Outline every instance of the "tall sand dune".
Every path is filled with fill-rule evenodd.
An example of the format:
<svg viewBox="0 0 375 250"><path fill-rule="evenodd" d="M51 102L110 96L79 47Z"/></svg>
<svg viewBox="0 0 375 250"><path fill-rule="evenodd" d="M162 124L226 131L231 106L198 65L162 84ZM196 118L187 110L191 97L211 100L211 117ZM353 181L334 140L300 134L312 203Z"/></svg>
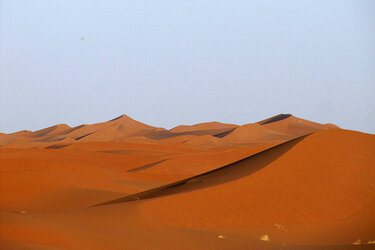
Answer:
<svg viewBox="0 0 375 250"><path fill-rule="evenodd" d="M154 194L157 199L144 200L140 208L151 218L175 226L193 228L240 228L252 231L271 230L263 232L276 241L288 244L313 244L317 242L328 244L350 244L359 238L366 242L373 239L375 216L368 217L370 211L375 212L375 171L374 167L375 157L375 136L352 131L338 130L319 131L304 138L294 140L204 175L198 176L181 185L177 185ZM314 227L320 228L320 232L310 233ZM282 229L293 230L288 234Z"/></svg>

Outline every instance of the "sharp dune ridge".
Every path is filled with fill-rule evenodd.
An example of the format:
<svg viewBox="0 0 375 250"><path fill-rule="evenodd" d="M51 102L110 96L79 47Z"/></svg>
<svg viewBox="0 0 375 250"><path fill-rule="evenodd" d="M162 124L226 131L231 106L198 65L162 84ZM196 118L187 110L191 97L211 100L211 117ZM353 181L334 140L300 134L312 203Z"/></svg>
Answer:
<svg viewBox="0 0 375 250"><path fill-rule="evenodd" d="M35 131L25 130L8 134L0 133L0 245L8 249L193 249L338 249L371 248L375 239L375 135L342 129L330 123L322 124L296 117L290 114L280 114L257 122L239 125L216 122L206 122L193 125L180 125L168 130L139 122L124 114L108 121L71 127L63 123Z"/></svg>
<svg viewBox="0 0 375 250"><path fill-rule="evenodd" d="M280 114L275 116L274 116L264 120L258 122L258 124L263 125L274 122L282 120L287 118L293 115L289 114Z"/></svg>
<svg viewBox="0 0 375 250"><path fill-rule="evenodd" d="M144 191L140 193L134 194L114 200L95 205L94 206L106 205L118 203L122 202L126 202L157 197L178 192L182 192L181 187L184 191L191 190L195 185L195 188L202 188L205 186L218 185L224 182L232 181L237 178L241 178L241 175L237 176L229 175L225 176L222 172L229 169L229 171L237 171L236 164L244 162L249 160L253 157L260 157L264 154L271 150L276 150L284 146L284 147L280 155L293 146L308 135L306 135L301 137L285 142L262 151L255 154L239 160L230 164L220 167L210 171L197 175L172 183L149 190ZM218 184L209 183L205 184L200 181L208 177L215 175L220 175L223 174L224 179ZM268 164L269 162L268 162L260 167L256 166L246 165L247 171L246 175L250 174L260 169ZM150 164L145 167L150 167L164 161L165 160ZM180 191L173 190L179 187ZM275 159L272 157L269 161L273 161ZM135 171L133 169L127 172ZM145 166L139 167L144 168Z"/></svg>

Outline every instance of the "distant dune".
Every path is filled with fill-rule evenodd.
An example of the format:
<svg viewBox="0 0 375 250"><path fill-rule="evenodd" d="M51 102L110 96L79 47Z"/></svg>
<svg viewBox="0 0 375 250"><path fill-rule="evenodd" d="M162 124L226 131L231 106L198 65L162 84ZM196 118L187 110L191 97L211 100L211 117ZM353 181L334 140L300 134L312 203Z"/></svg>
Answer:
<svg viewBox="0 0 375 250"><path fill-rule="evenodd" d="M273 130L281 133L286 134L293 136L299 136L320 130L334 128L338 128L336 125L330 124L325 125L298 118L291 115L286 115L282 114L282 115L277 116L270 119L260 122L260 125L264 126L265 128Z"/></svg>
<svg viewBox="0 0 375 250"><path fill-rule="evenodd" d="M332 124L322 124L302 119L289 114L280 114L258 122L241 125L209 122L192 125L181 125L169 130L144 124L124 115L106 122L70 127L64 123L32 132L25 130L9 134L0 133L0 248L9 249L356 249L372 249L375 238L375 136L355 131L344 130Z"/></svg>
<svg viewBox="0 0 375 250"><path fill-rule="evenodd" d="M231 129L237 127L238 127L238 125L232 124L228 124L216 122L205 122L207 123L202 123L194 125L181 125L174 128L169 131L176 133L177 133L193 131L204 130L208 130L227 129Z"/></svg>
<svg viewBox="0 0 375 250"><path fill-rule="evenodd" d="M261 144L266 143L273 141L282 140L292 139L293 136L279 132L276 130L270 129L256 123L252 124L247 124L239 127L235 129L229 134L223 137L223 140L234 143L257 143Z"/></svg>

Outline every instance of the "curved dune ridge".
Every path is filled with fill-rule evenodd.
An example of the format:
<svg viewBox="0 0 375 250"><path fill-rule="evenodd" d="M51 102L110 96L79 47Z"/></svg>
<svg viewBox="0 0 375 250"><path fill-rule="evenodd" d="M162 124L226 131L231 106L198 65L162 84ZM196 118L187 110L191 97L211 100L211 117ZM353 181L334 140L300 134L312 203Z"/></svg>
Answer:
<svg viewBox="0 0 375 250"><path fill-rule="evenodd" d="M285 119L293 115L289 114L280 114L275 116L274 116L258 122L258 124L262 125L274 122L280 121Z"/></svg>
<svg viewBox="0 0 375 250"><path fill-rule="evenodd" d="M170 223L177 223L212 227L221 226L252 225L272 223L320 223L331 220L347 219L351 216L360 212L375 201L375 171L373 163L375 162L375 137L357 132L338 130L323 131L287 142L219 169L192 178L183 185L177 185L165 192L176 195L165 196L159 199L150 200L142 205L145 210L160 217L166 216L170 219ZM175 214L165 211L176 211L184 206L186 213L182 214ZM251 210L253 217L244 216ZM373 232L369 231L366 237L371 237ZM220 213L229 215L221 218ZM240 192L240 197L232 194ZM199 207L191 205L199 202ZM278 204L278 209L274 209L274 204ZM208 216L201 216L206 211ZM231 203L230 207L223 205ZM337 143L341 144L338 150Z"/></svg>
<svg viewBox="0 0 375 250"><path fill-rule="evenodd" d="M9 134L0 134L0 245L6 249L233 249L346 249L371 248L375 242L375 136L355 131L343 130L332 124L321 124L295 117L289 114L280 114L258 122L240 125L212 122L178 126L169 130L144 124L124 115L105 122L71 127L63 123L36 131L21 131Z"/></svg>
<svg viewBox="0 0 375 250"><path fill-rule="evenodd" d="M285 118L281 119L276 119L276 121L268 122L263 122L262 126L266 128L280 133L287 134L291 136L299 136L303 135L307 133L315 132L321 130L327 129L338 128L338 127L332 124L327 124L327 125L309 121L290 115L287 115L287 117L283 116Z"/></svg>

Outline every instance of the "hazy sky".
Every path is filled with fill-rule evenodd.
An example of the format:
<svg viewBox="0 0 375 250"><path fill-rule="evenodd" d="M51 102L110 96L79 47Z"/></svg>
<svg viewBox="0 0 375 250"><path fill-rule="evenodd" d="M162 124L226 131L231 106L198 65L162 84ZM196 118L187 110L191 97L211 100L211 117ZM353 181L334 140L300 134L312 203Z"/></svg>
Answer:
<svg viewBox="0 0 375 250"><path fill-rule="evenodd" d="M60 123L66 123L71 126L108 120L124 113L137 120L156 126L170 128L180 124L191 124L213 120L241 124L254 122L279 113L290 113L299 117L322 123L334 123L343 128L375 133L375 1L346 0L328 1L233 1L155 1L92 1L0 0L0 132L12 132L24 129L34 130Z"/></svg>

